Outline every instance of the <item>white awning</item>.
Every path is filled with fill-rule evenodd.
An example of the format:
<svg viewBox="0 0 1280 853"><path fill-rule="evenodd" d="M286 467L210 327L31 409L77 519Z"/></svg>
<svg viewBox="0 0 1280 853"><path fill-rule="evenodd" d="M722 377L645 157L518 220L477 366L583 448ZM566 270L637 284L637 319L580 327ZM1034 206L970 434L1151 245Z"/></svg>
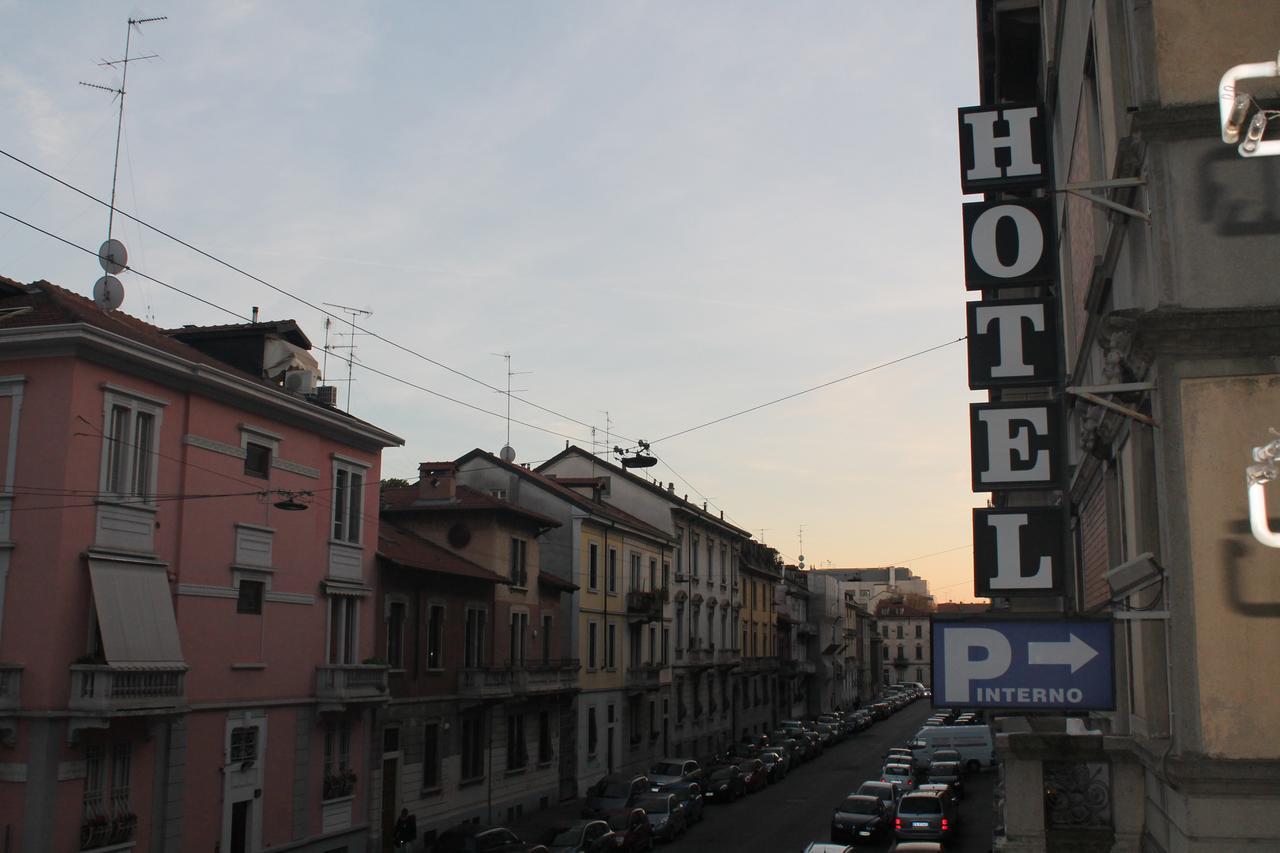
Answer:
<svg viewBox="0 0 1280 853"><path fill-rule="evenodd" d="M95 605L106 659L111 664L145 665L150 664L182 664L183 660L174 610L165 567L161 564L89 558L89 565Z"/></svg>

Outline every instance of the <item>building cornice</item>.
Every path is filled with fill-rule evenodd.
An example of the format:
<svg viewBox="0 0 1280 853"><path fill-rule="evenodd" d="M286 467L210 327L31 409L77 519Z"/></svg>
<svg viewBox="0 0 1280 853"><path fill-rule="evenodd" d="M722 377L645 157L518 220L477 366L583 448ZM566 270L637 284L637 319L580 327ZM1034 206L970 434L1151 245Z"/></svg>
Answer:
<svg viewBox="0 0 1280 853"><path fill-rule="evenodd" d="M18 356L50 357L94 355L93 362L138 376L181 391L189 391L264 415L374 453L385 447L404 445L404 441L396 435L280 391L265 387L212 366L188 360L88 324L72 323L49 326L0 329L0 358Z"/></svg>

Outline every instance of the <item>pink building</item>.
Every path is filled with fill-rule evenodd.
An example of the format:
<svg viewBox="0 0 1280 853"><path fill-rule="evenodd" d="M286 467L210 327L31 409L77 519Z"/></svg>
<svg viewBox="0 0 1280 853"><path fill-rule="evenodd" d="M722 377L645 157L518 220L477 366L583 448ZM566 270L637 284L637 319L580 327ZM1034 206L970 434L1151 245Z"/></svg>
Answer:
<svg viewBox="0 0 1280 853"><path fill-rule="evenodd" d="M401 439L315 400L310 344L293 321L163 331L42 281L28 286L0 278L0 663L0 832L14 851L141 850L171 851L364 850L368 829L369 731L374 708L387 700L387 667L362 662L377 654L372 600L380 452Z"/></svg>

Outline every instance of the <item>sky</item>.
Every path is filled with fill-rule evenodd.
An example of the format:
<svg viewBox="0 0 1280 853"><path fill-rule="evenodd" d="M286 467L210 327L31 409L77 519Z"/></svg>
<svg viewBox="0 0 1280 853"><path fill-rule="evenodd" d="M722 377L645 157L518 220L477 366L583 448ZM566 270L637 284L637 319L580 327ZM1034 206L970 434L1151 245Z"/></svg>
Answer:
<svg viewBox="0 0 1280 853"><path fill-rule="evenodd" d="M263 319L295 319L311 339L344 408L406 439L383 456L383 476L415 479L419 462L452 459L476 447L496 452L509 440L519 462L538 463L572 443L602 450L647 439L660 463L647 472L777 548L789 562L821 567L910 566L941 600L973 600L970 508L986 504L970 487L966 366L956 108L978 103L974 5L946 0L871 5L840 0L657 2L554 0L507 2L29 2L0 0L0 149L102 200L111 194L118 101L81 81L118 89L121 74L98 63L123 58L128 18L168 17L133 29L129 67L115 206L280 290L275 290L118 215L112 233L129 248L123 311L163 327L234 322L259 307ZM47 280L88 296L101 272L93 252L107 235L107 208L10 159L0 156L0 210L91 251L87 253L0 215L0 274L21 281ZM327 359L324 302L363 310L356 324L399 346L331 324ZM689 433L684 430L935 347L933 351ZM344 358L354 340L356 363L348 397ZM516 396L506 421L507 352Z"/></svg>

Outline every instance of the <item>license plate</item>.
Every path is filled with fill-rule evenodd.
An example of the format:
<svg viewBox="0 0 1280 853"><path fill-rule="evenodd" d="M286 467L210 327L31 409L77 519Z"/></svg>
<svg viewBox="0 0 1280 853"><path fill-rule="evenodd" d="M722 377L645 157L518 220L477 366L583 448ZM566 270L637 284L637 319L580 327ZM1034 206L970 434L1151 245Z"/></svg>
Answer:
<svg viewBox="0 0 1280 853"><path fill-rule="evenodd" d="M927 828L929 825L927 821L913 821L911 825L914 827L923 828Z"/></svg>
<svg viewBox="0 0 1280 853"><path fill-rule="evenodd" d="M870 831L864 830L862 830L857 833L861 836L867 836L869 837L871 835Z"/></svg>

